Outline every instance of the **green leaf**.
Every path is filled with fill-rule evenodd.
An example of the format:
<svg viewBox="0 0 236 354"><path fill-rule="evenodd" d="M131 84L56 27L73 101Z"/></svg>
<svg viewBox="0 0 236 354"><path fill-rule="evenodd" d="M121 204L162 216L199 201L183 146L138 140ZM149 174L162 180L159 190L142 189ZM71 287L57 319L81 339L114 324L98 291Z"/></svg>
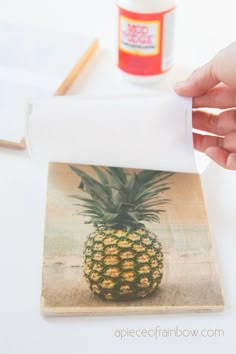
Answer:
<svg viewBox="0 0 236 354"><path fill-rule="evenodd" d="M78 187L80 190L85 191L85 185L83 181L81 179L81 181Z"/></svg>
<svg viewBox="0 0 236 354"><path fill-rule="evenodd" d="M81 177L86 187L86 192L94 199L103 203L107 208L111 208L115 206L114 205L111 198L111 190L109 187L105 186L89 175L80 169L74 166L70 166L70 167L77 175Z"/></svg>
<svg viewBox="0 0 236 354"><path fill-rule="evenodd" d="M137 222L141 219L138 218L140 218L140 214L136 212L128 212L127 214L130 218L136 222Z"/></svg>
<svg viewBox="0 0 236 354"><path fill-rule="evenodd" d="M106 173L103 171L102 170L102 169L96 166L92 165L91 166L91 167L96 173L99 178L101 183L105 185L108 184L109 184L109 180Z"/></svg>
<svg viewBox="0 0 236 354"><path fill-rule="evenodd" d="M102 210L103 208L104 210L104 206L99 202L93 199L85 198L78 195L69 195L69 197L77 199L84 202L92 207L95 207Z"/></svg>
<svg viewBox="0 0 236 354"><path fill-rule="evenodd" d="M106 212L104 213L103 222L105 223L113 221L118 217L116 216L120 216L119 215L118 213L112 213Z"/></svg>
<svg viewBox="0 0 236 354"><path fill-rule="evenodd" d="M112 176L113 180L115 180L120 184L118 185L123 186L126 182L126 175L123 169L122 168L112 167L107 167L106 169L111 176Z"/></svg>
<svg viewBox="0 0 236 354"><path fill-rule="evenodd" d="M171 184L168 179L174 174L170 172L160 171L152 171L142 170L139 172L133 171L125 173L125 169L112 167L103 167L91 166L97 175L94 178L79 168L73 166L69 166L81 179L79 187L82 193L86 193L89 197L77 195L71 195L72 198L78 199L81 203L76 205L83 209L80 214L89 218L86 223L93 223L97 228L102 226L126 229L134 229L143 225L140 221L160 222L160 214L166 210L158 209L159 205L168 203L169 199L164 197L163 193L171 188Z"/></svg>
<svg viewBox="0 0 236 354"><path fill-rule="evenodd" d="M132 174L127 176L127 181L125 185L123 191L124 189L124 195L125 193L127 202L132 202L134 198L133 197L135 193L135 187L134 189L136 182L136 175L134 174Z"/></svg>
<svg viewBox="0 0 236 354"><path fill-rule="evenodd" d="M149 192L145 192L145 191L143 192L135 198L135 202L142 202L148 200L148 199L157 197L158 195L159 194L165 191L170 189L170 187L164 187L162 188L157 188Z"/></svg>
<svg viewBox="0 0 236 354"><path fill-rule="evenodd" d="M158 198L154 199L152 201L148 200L143 203L138 204L135 208L135 210L139 210L139 208L142 208L147 209L151 207L160 205L161 204L165 204L169 202L171 200L167 199L164 199L158 200Z"/></svg>
<svg viewBox="0 0 236 354"><path fill-rule="evenodd" d="M140 170L142 171L138 173L137 176L138 181L142 184L152 180L164 172L160 171L146 170Z"/></svg>
<svg viewBox="0 0 236 354"><path fill-rule="evenodd" d="M117 210L120 211L124 212L124 211L128 210L133 209L135 208L135 204L125 202L121 202L118 207Z"/></svg>
<svg viewBox="0 0 236 354"><path fill-rule="evenodd" d="M175 174L176 173L164 172L163 174L158 177L160 178L158 178L153 182L157 183L161 183L160 182L165 180L169 178ZM149 185L147 182L147 186Z"/></svg>

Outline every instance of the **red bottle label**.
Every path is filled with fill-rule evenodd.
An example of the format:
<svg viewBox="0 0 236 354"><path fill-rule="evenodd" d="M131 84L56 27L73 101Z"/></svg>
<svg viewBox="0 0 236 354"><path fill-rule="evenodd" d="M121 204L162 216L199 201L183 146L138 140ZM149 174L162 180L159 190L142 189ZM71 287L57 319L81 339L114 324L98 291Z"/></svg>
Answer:
<svg viewBox="0 0 236 354"><path fill-rule="evenodd" d="M135 13L119 8L119 46L118 67L125 72L130 74L142 76L151 76L160 74L166 72L171 68L173 59L172 57L174 24L174 18L175 8L170 9L167 11L159 13L145 14Z"/></svg>

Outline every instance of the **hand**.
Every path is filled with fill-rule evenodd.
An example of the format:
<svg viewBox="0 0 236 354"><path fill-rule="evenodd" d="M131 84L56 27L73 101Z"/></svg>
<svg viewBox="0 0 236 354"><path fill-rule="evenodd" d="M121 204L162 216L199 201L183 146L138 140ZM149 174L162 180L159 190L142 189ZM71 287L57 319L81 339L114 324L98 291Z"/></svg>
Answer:
<svg viewBox="0 0 236 354"><path fill-rule="evenodd" d="M191 76L184 81L175 84L174 88L177 94L185 96L193 97L193 128L214 134L215 135L205 135L193 133L194 148L204 153L221 166L228 169L236 170L236 42L235 42L218 53L210 62L193 72ZM224 109L219 114L211 113L198 109L203 107Z"/></svg>

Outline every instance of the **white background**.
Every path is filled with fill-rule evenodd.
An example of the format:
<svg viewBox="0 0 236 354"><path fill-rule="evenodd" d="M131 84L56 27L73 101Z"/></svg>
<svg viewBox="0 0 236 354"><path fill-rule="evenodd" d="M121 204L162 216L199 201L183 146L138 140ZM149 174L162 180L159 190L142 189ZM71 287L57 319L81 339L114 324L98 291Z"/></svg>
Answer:
<svg viewBox="0 0 236 354"><path fill-rule="evenodd" d="M212 164L202 177L210 225L215 244L225 294L226 308L223 313L132 316L57 318L44 319L40 316L39 309L40 298L46 180L46 166L29 159L28 154L0 149L0 236L1 240L0 253L0 353L6 354L53 353L63 354L86 353L190 353L235 353L236 309L235 261L236 241L236 211L236 173L224 170ZM49 27L100 37L103 45L114 49L116 44L116 9L112 0L101 0L97 1L87 0L37 0L0 0L0 19L45 25ZM176 34L176 61L185 65L201 65L221 48L236 39L235 1L231 0L220 1L204 0L179 0ZM124 338L122 341L114 336L115 329L151 329L158 326L164 329L177 327L184 329L224 329L224 338L157 338Z"/></svg>

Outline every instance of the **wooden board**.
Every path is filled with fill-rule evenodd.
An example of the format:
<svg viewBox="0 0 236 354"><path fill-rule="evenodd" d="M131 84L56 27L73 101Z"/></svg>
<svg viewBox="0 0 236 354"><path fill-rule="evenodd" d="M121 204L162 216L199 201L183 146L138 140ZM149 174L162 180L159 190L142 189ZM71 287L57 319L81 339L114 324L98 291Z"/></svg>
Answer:
<svg viewBox="0 0 236 354"><path fill-rule="evenodd" d="M0 45L1 49L0 66L0 88L2 93L0 99L0 146L16 149L26 149L24 138L25 113L26 102L29 97L45 97L53 95L65 95L67 91L85 66L98 47L98 39L90 38L72 34L53 31L35 26L3 22L0 22Z"/></svg>
<svg viewBox="0 0 236 354"><path fill-rule="evenodd" d="M71 170L67 164L50 163L49 166L44 251L42 292L41 310L44 315L112 314L131 313L191 312L196 311L218 311L223 309L224 305L218 272L214 254L202 192L200 176L195 174L176 173L172 178L172 187L166 194L167 198L171 199L171 203L165 205L166 212L161 215L161 223L146 224L148 228L157 235L163 246L164 254L164 275L160 286L154 293L140 300L124 301L110 301L99 298L90 291L89 286L83 274L83 245L93 227L84 223L87 219L76 214L76 209L69 195L78 193L79 178ZM89 166L81 166L86 171L91 172Z"/></svg>

